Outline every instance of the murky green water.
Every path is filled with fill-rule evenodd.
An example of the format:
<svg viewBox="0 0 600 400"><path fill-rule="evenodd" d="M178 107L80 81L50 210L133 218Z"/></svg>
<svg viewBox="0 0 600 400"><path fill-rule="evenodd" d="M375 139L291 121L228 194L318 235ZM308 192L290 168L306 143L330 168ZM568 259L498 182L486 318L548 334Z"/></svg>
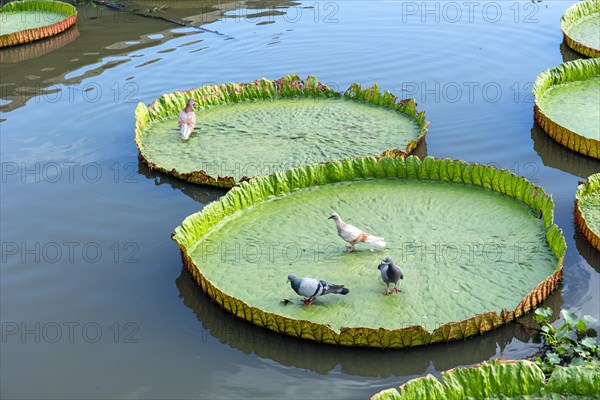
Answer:
<svg viewBox="0 0 600 400"><path fill-rule="evenodd" d="M195 249L193 257L207 278L221 289L253 307L297 319L327 324L339 331L340 327L365 327L394 329L419 324L431 331L444 323L461 320L488 311L514 310L523 297L554 271L557 263L546 242L542 223L530 209L520 202L498 193L470 185L415 181L380 180L338 184L300 190L290 195L260 204L245 210L212 233ZM345 285L351 292L345 296L326 296L317 299L314 307L304 307L285 279L291 272L300 277L311 277ZM386 249L371 252L368 245L357 245L357 250L349 254L344 251L346 243L338 237L335 225L327 216L336 211L345 221L386 240ZM387 297L382 295L385 288L377 266L388 254L404 269L405 277L400 283L403 292ZM286 297L295 303L286 306L280 302Z"/></svg>
<svg viewBox="0 0 600 400"><path fill-rule="evenodd" d="M139 100L147 104L164 93L229 81L249 82L262 77L276 79L288 73L316 76L341 91L357 80L366 86L375 83L402 98L414 97L431 122L426 148L429 155L490 163L527 177L553 195L556 223L564 230L568 245L563 286L544 303L558 313L561 307L600 318L600 279L598 255L573 229L573 200L578 181L600 170L600 162L571 152L534 130L531 84L540 71L562 63L559 17L575 1L493 2L470 6L428 2L429 15L419 3L384 1L224 3L217 1L192 2L192 8L175 8L156 14L186 21L223 35L97 7L78 7L78 35L60 34L50 46L21 45L22 55L0 50L0 222L1 226L0 315L3 338L1 345L0 394L2 398L73 399L174 398L247 399L316 397L329 392L333 398L369 398L372 394L412 378L494 358L530 357L540 348L539 338L516 323L464 342L391 352L343 349L275 335L222 312L182 273L180 255L169 234L185 218L225 192L180 182L137 163L138 152L133 140L134 111ZM521 323L534 325L529 316ZM562 49L565 58L576 56Z"/></svg>
<svg viewBox="0 0 600 400"><path fill-rule="evenodd" d="M0 13L0 35L8 34L22 30L36 28L51 25L60 21L68 17L66 14L57 12L45 11L21 11L19 12L8 12Z"/></svg>
<svg viewBox="0 0 600 400"><path fill-rule="evenodd" d="M142 137L143 148L147 159L169 170L174 169L182 173L203 170L214 176L232 176L238 181L245 176L249 177L283 171L291 167L357 156L379 156L384 150L399 149L404 150L410 141L418 138L420 129L416 121L404 113L386 108L349 100L308 98L310 99L280 99L275 101L265 100L211 107L198 112L196 129L188 141L181 141L176 119L163 121L153 124Z"/></svg>
<svg viewBox="0 0 600 400"><path fill-rule="evenodd" d="M556 86L546 92L542 97L539 102L540 107L547 116L557 123L585 137L593 139L600 140L600 102L600 77L591 80L573 82Z"/></svg>
<svg viewBox="0 0 600 400"><path fill-rule="evenodd" d="M568 32L569 36L580 43L584 44L589 47L596 49L600 49L600 12L589 16L583 19L571 27Z"/></svg>

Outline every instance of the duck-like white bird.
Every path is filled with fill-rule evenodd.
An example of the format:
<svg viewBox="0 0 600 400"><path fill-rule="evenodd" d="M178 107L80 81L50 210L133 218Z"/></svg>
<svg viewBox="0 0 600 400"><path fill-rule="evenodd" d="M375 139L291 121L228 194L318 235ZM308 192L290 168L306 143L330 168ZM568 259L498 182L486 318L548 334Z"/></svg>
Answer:
<svg viewBox="0 0 600 400"><path fill-rule="evenodd" d="M350 290L341 285L331 284L325 281L311 278L299 278L294 274L288 274L288 280L291 284L292 289L299 295L305 297L304 302L305 306L310 306L316 297L332 293L344 295L348 294Z"/></svg>
<svg viewBox="0 0 600 400"><path fill-rule="evenodd" d="M328 219L333 219L336 224L338 234L342 239L351 245L346 247L348 252L352 252L356 243L369 243L384 249L386 245L384 238L371 235L354 226L344 222L337 213L333 213Z"/></svg>

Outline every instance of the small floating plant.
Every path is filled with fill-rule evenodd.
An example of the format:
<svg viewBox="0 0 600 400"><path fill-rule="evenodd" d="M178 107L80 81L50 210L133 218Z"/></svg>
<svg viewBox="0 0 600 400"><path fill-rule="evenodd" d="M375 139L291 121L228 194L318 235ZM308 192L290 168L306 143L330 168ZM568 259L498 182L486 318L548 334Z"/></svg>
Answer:
<svg viewBox="0 0 600 400"><path fill-rule="evenodd" d="M600 57L600 0L579 1L569 8L561 18L561 27L567 45L579 53L591 57Z"/></svg>
<svg viewBox="0 0 600 400"><path fill-rule="evenodd" d="M181 250L185 267L205 293L228 312L262 327L291 336L337 345L384 348L403 348L462 339L494 329L532 310L556 289L562 276L562 264L566 246L562 232L553 222L553 201L542 189L508 171L482 165L428 157L424 161L413 156L406 158L358 158L306 166L244 182L199 212L188 217L174 231L173 238ZM285 280L292 273L300 277L314 277L350 289L344 296L332 295L316 297L309 308ZM334 210L343 216L347 222L386 239L386 249L376 249L368 243L360 243L349 253L333 222L327 218ZM388 255L404 270L399 292L385 297L386 284L378 268Z"/></svg>
<svg viewBox="0 0 600 400"><path fill-rule="evenodd" d="M600 158L600 95L600 58L570 61L542 72L536 79L532 89L535 99L534 115L536 121L549 136L567 148L593 158Z"/></svg>
<svg viewBox="0 0 600 400"><path fill-rule="evenodd" d="M232 83L202 87L194 90L163 95L148 107L141 102L136 109L135 138L141 157L150 167L191 182L222 187L232 187L255 176L267 175L304 165L358 156L403 157L415 151L419 144L423 144L428 124L423 111L417 111L415 100L399 100L388 91L382 91L376 86L364 89L357 83L351 85L345 93L338 93L312 76L304 80L295 75L288 75L278 80L263 79L248 83ZM177 115L192 97L198 106L196 127L188 141L181 140L177 128Z"/></svg>
<svg viewBox="0 0 600 400"><path fill-rule="evenodd" d="M66 30L76 23L77 16L77 12L74 6L64 2L48 0L27 0L12 2L0 7L0 48L32 42L41 39L56 35Z"/></svg>
<svg viewBox="0 0 600 400"><path fill-rule="evenodd" d="M589 177L587 182L580 184L576 193L574 210L576 226L593 247L600 251L600 172Z"/></svg>

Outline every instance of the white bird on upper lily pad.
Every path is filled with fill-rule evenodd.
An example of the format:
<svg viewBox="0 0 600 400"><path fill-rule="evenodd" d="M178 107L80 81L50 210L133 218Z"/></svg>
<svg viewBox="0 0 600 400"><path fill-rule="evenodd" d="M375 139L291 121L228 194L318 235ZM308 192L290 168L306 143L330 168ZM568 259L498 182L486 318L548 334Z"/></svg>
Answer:
<svg viewBox="0 0 600 400"><path fill-rule="evenodd" d="M348 294L350 290L341 285L331 284L325 281L311 278L299 278L294 274L288 274L288 280L291 284L292 289L299 295L305 297L304 302L305 306L310 306L316 297L332 293L344 295Z"/></svg>
<svg viewBox="0 0 600 400"><path fill-rule="evenodd" d="M371 235L354 226L344 222L337 213L333 213L329 218L334 220L337 228L338 234L342 239L351 245L346 247L348 252L353 252L355 243L369 243L385 249L386 243L384 238Z"/></svg>
<svg viewBox="0 0 600 400"><path fill-rule="evenodd" d="M389 288L389 283L395 283L394 292L399 292L402 290L398 286L398 281L404 277L403 270L399 266L395 265L391 258L389 256L377 267L380 271L382 280L386 283L386 290L384 294L388 295L392 293Z"/></svg>

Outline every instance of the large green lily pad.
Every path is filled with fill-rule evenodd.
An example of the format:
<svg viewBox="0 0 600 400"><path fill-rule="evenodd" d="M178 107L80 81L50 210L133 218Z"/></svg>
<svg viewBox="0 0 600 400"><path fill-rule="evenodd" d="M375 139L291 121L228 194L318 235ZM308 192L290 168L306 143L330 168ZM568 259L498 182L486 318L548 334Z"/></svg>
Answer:
<svg viewBox="0 0 600 400"><path fill-rule="evenodd" d="M377 87L362 90L359 84L353 84L343 96L311 77L302 82L297 76L289 75L277 81L263 79L249 84L232 84L203 87L189 92L179 92L161 97L148 108L140 103L136 112L136 139L142 158L152 167L193 182L228 187L252 177L284 171L291 167L357 156L403 156L412 152L423 139L428 127L423 113L417 113L414 101L400 101L388 92L381 93ZM194 97L202 108L197 114L196 129L188 141L181 141L175 119L189 97Z"/></svg>
<svg viewBox="0 0 600 400"><path fill-rule="evenodd" d="M576 3L567 10L561 19L561 27L567 44L576 51L590 57L600 57L600 0L587 0Z"/></svg>
<svg viewBox="0 0 600 400"><path fill-rule="evenodd" d="M594 247L600 251L600 172L589 177L587 182L581 184L578 188L575 201L575 221L578 228L590 243Z"/></svg>
<svg viewBox="0 0 600 400"><path fill-rule="evenodd" d="M25 1L17 1L9 3L0 8L0 47L11 46L30 42L55 35L67 29L75 24L77 16L76 9L72 5L58 1L44 0L27 0Z"/></svg>
<svg viewBox="0 0 600 400"><path fill-rule="evenodd" d="M406 160L363 158L310 166L256 179L237 188L199 213L189 217L174 232L174 239L182 250L185 265L205 291L227 310L258 325L283 333L323 342L354 346L405 347L463 338L489 330L529 311L553 291L561 277L565 244L560 230L552 223L553 205L551 198L525 180L502 170L457 161L410 157ZM318 298L315 305L306 308L285 281L289 272L347 285L351 293L345 296L333 295ZM370 251L365 246L350 254L344 252L344 243L327 217L335 210L350 223L386 239L388 246L384 251ZM406 278L401 282L402 293L386 297L377 266L388 254L404 267Z"/></svg>
<svg viewBox="0 0 600 400"><path fill-rule="evenodd" d="M570 149L594 158L600 158L600 107L600 58L596 59L578 60L568 62L543 72L537 77L533 87L533 91L535 98L535 118L545 132L552 138Z"/></svg>
<svg viewBox="0 0 600 400"><path fill-rule="evenodd" d="M600 367L588 366L557 367L546 383L543 371L533 362L525 360L514 361L494 360L473 367L465 368L458 368L443 372L441 382L430 374L424 377L412 379L398 388L394 388L382 391L373 396L371 400L399 400L432 399L458 400L467 399L499 399L503 398L512 399L586 399L595 398L600 392Z"/></svg>

